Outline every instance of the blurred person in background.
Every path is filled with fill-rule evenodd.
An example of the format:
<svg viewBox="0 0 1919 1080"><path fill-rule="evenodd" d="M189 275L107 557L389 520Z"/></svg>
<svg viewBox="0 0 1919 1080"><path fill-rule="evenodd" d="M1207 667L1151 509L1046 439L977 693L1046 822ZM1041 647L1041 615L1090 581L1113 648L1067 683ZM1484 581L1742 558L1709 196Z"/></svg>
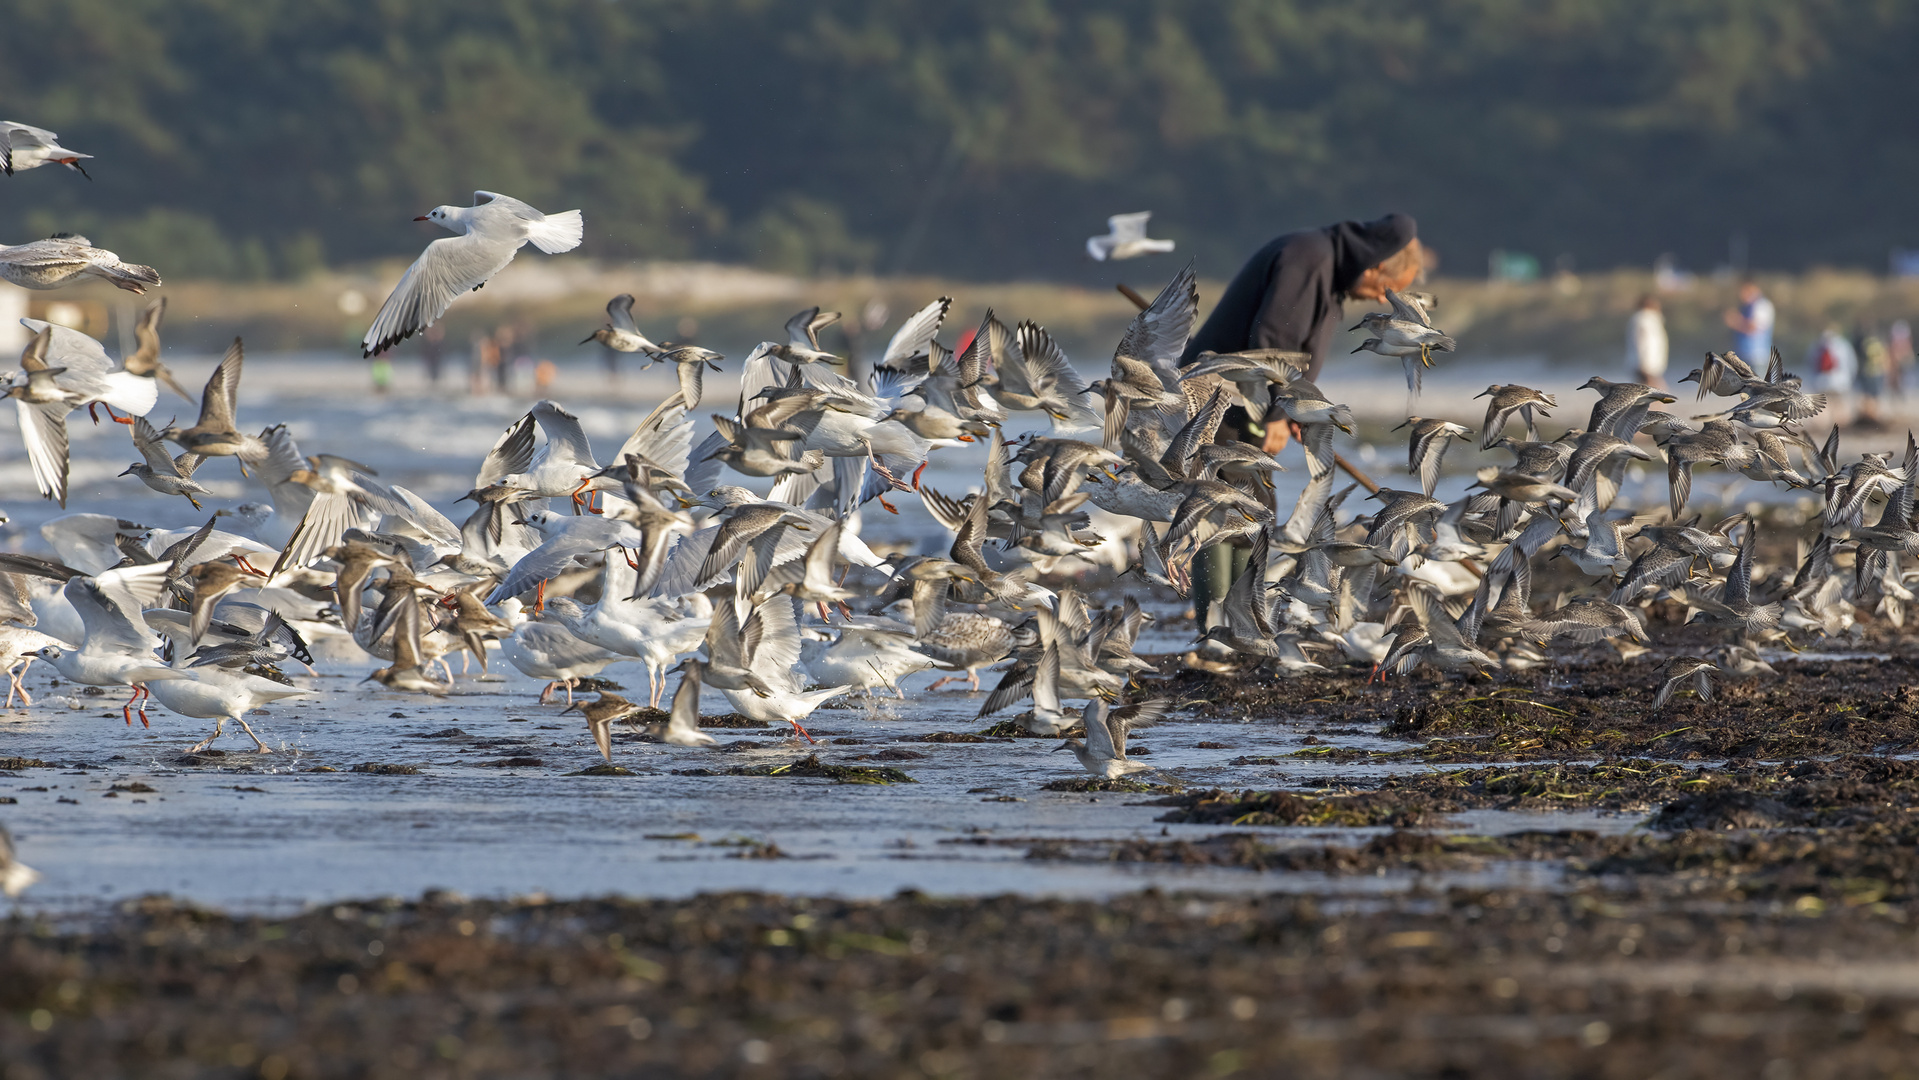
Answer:
<svg viewBox="0 0 1919 1080"><path fill-rule="evenodd" d="M1629 318L1627 337L1627 359L1638 383L1665 390L1664 374L1668 365L1669 342L1660 301L1656 295L1649 293L1641 297L1636 309Z"/></svg>
<svg viewBox="0 0 1919 1080"><path fill-rule="evenodd" d="M1726 324L1734 333L1733 350L1757 370L1763 371L1770 358L1776 313L1773 303L1765 297L1756 281L1749 277L1741 282L1738 291L1738 306L1723 313Z"/></svg>
<svg viewBox="0 0 1919 1080"><path fill-rule="evenodd" d="M1904 378L1914 358L1914 346L1911 326L1906 320L1900 319L1891 324L1888 337L1888 390L1890 395L1902 400L1905 396Z"/></svg>
<svg viewBox="0 0 1919 1080"><path fill-rule="evenodd" d="M1881 410L1890 372L1890 350L1884 338L1870 328L1862 325L1853 339L1857 368L1855 387L1858 393L1858 424L1871 427L1882 426Z"/></svg>
<svg viewBox="0 0 1919 1080"><path fill-rule="evenodd" d="M423 332L422 339L421 352L430 386L437 388L443 367L445 331L444 325L437 321Z"/></svg>
<svg viewBox="0 0 1919 1080"><path fill-rule="evenodd" d="M1851 344L1837 326L1829 325L1815 341L1808 355L1808 367L1814 372L1814 389L1828 396L1831 418L1835 427L1844 427L1849 421L1849 401L1858 367L1856 354Z"/></svg>
<svg viewBox="0 0 1919 1080"><path fill-rule="evenodd" d="M495 371L500 365L500 349L495 339L491 335L477 334L473 336L469 376L469 390L473 396L485 396L496 378Z"/></svg>
<svg viewBox="0 0 1919 1080"><path fill-rule="evenodd" d="M493 337L495 348L495 360L492 370L496 389L503 394L510 393L511 387L512 366L516 363L519 354L516 350L517 338L515 327L511 325L503 325L495 329Z"/></svg>

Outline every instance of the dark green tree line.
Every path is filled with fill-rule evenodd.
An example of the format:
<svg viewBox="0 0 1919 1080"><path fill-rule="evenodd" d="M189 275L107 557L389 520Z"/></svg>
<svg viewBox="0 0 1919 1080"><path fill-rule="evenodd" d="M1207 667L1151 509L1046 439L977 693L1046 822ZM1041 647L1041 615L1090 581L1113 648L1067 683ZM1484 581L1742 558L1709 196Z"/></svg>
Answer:
<svg viewBox="0 0 1919 1080"><path fill-rule="evenodd" d="M995 277L1087 275L1079 245L1111 212L1154 209L1156 229L1217 275L1273 232L1341 217L1408 209L1457 271L1473 272L1493 247L1570 256L1583 268L1645 263L1668 250L1695 267L1723 259L1729 235L1743 233L1758 266L1882 265L1888 248L1919 245L1904 189L1919 151L1907 59L1919 44L1919 7L1890 0L1103 0L990 0L961 6L864 0L6 0L0 7L10 46L0 73L0 115L58 129L71 145L95 154L94 182L42 172L0 183L0 239L74 228L174 274L291 275L319 265L415 251L427 234L406 219L478 188L506 191L545 207L586 210L589 253L612 258L717 257L804 271L866 269Z"/></svg>

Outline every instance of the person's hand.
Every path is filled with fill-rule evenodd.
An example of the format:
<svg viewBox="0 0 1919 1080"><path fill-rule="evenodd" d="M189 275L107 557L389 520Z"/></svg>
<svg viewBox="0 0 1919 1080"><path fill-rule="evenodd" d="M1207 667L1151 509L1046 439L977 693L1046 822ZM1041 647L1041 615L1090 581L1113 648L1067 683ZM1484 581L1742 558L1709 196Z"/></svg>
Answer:
<svg viewBox="0 0 1919 1080"><path fill-rule="evenodd" d="M1291 439L1304 439L1298 422L1288 419L1283 421L1266 425L1266 435L1261 447L1263 452L1275 455L1285 448Z"/></svg>

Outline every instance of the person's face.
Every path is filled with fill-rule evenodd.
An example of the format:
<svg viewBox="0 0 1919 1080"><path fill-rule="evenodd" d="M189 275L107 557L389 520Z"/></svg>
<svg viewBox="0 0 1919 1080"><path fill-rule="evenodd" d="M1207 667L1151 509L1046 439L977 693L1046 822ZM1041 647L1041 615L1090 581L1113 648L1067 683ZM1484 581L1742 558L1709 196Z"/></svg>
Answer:
<svg viewBox="0 0 1919 1080"><path fill-rule="evenodd" d="M1740 287L1738 295L1742 303L1750 303L1759 296L1760 290L1755 283L1745 283Z"/></svg>

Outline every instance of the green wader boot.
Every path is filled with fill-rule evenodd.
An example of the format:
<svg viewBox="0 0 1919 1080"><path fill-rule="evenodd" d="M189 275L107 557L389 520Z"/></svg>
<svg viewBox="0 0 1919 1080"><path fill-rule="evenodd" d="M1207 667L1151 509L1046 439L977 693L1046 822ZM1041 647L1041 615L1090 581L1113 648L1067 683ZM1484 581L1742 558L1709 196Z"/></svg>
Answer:
<svg viewBox="0 0 1919 1080"><path fill-rule="evenodd" d="M1196 553L1193 563L1192 590L1197 632L1202 635L1212 624L1212 605L1223 599L1234 581L1247 567L1251 553L1250 547L1229 543L1212 544ZM1216 658L1212 653L1231 654L1224 646L1209 642L1201 650L1201 655Z"/></svg>

